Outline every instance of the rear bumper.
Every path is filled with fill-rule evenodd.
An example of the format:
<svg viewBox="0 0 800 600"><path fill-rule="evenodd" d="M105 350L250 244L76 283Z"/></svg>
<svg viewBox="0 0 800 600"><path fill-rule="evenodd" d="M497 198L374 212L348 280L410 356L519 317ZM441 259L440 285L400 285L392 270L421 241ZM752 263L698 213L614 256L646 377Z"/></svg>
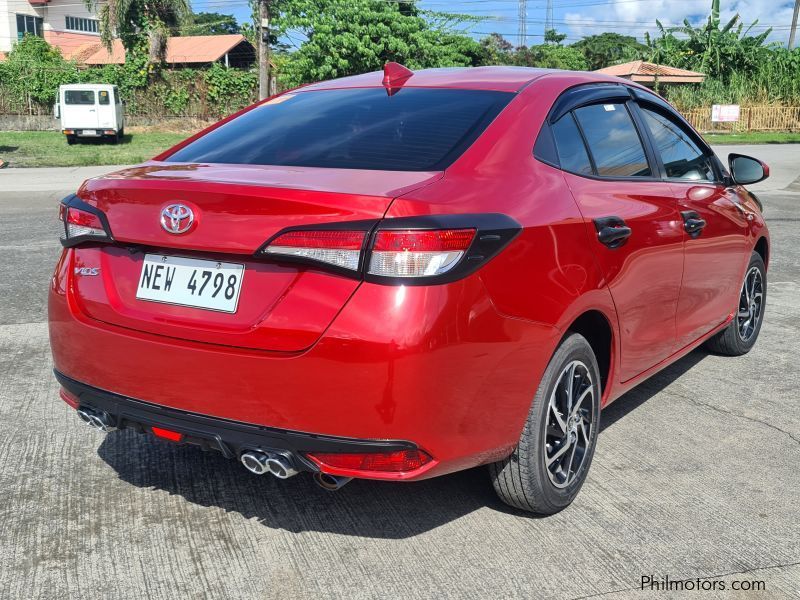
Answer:
<svg viewBox="0 0 800 600"><path fill-rule="evenodd" d="M390 452L417 448L412 442L389 440L362 440L320 435L242 423L169 408L134 399L86 385L55 371L55 376L63 389L76 399L80 407L103 411L112 417L114 427L118 429L132 429L141 433L150 432L155 426L182 434L183 438L179 443L196 445L206 450L217 450L230 459L238 458L244 451L252 450L288 452L292 455L295 469L302 471L317 472L321 469L315 463L304 456L306 452L358 453L369 452ZM429 463L420 472L436 465Z"/></svg>
<svg viewBox="0 0 800 600"><path fill-rule="evenodd" d="M115 135L119 130L115 128L107 127L103 128L70 128L62 129L62 134L67 135L71 135L79 137L101 137L109 135Z"/></svg>
<svg viewBox="0 0 800 600"><path fill-rule="evenodd" d="M558 330L546 325L499 315L477 273L451 284L426 287L361 284L319 340L303 352L273 352L188 341L170 336L166 325L162 336L121 327L88 318L76 303L67 260L62 259L52 280L49 298L50 341L56 370L71 381L111 393L94 397L126 400L124 407L156 407L236 425L237 431L260 431L259 435L274 436L276 432L309 432L315 441L329 438L356 440L404 440L431 455L436 463L414 472L396 474L364 473L365 478L422 479L495 461L507 456L517 443L539 380L560 337Z"/></svg>

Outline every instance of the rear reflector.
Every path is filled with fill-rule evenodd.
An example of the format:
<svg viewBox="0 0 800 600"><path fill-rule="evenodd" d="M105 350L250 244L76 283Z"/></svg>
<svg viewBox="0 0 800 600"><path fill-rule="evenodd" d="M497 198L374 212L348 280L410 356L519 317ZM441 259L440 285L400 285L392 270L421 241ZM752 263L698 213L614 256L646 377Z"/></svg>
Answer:
<svg viewBox="0 0 800 600"><path fill-rule="evenodd" d="M64 213L66 208L66 234L68 239L85 236L89 236L101 238L107 238L108 236L99 217L95 214L72 207L64 207L62 205L59 209L59 218L64 221Z"/></svg>
<svg viewBox="0 0 800 600"><path fill-rule="evenodd" d="M183 438L183 434L169 430L157 427L152 427L151 429L154 435L161 438L175 442L180 442Z"/></svg>
<svg viewBox="0 0 800 600"><path fill-rule="evenodd" d="M320 262L355 271L358 269L360 256L366 232L359 231L316 230L318 231L290 231L281 235L271 242L262 252L268 254Z"/></svg>
<svg viewBox="0 0 800 600"><path fill-rule="evenodd" d="M62 388L60 391L60 395L61 399L74 409L78 408L80 403L77 397L74 396L74 395Z"/></svg>
<svg viewBox="0 0 800 600"><path fill-rule="evenodd" d="M380 231L376 235L368 271L370 274L391 277L426 277L444 274L456 265L469 247L475 235L475 229L452 229L448 230L420 231L409 230L401 231L386 230Z"/></svg>
<svg viewBox="0 0 800 600"><path fill-rule="evenodd" d="M420 468L432 460L430 456L422 451L416 450L404 450L387 453L308 453L308 457L321 466L359 471L388 472L409 472Z"/></svg>

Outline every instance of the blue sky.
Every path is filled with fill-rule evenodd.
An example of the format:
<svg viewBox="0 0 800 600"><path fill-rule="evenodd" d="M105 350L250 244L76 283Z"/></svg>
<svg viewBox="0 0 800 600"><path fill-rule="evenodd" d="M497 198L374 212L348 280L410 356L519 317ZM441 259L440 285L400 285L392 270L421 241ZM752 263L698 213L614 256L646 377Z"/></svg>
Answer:
<svg viewBox="0 0 800 600"><path fill-rule="evenodd" d="M567 42L576 41L585 35L610 31L643 37L645 31L655 29L654 22L657 17L664 23L681 23L685 17L695 23L704 20L710 11L711 0L553 0L555 28L568 35ZM420 0L419 4L422 8L468 14L484 17L484 22L464 26L476 38L483 37L486 33L497 32L506 36L511 42L516 43L518 26L518 0ZM722 0L723 19L739 13L747 25L759 18L759 25L753 30L759 32L771 25L774 29L771 40L786 43L792 14L793 0ZM196 11L204 10L235 14L240 22L251 18L246 0L195 0L191 3ZM527 0L527 15L528 45L541 43L544 27L546 0Z"/></svg>

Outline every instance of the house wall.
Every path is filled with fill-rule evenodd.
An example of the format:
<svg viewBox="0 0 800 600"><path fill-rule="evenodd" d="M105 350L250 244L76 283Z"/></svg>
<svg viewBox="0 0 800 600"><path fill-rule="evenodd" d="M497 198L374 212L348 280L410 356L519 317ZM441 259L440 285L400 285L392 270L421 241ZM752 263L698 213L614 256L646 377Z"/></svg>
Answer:
<svg viewBox="0 0 800 600"><path fill-rule="evenodd" d="M52 44L61 47L65 55L69 55L75 49L81 45L99 40L99 35L85 32L77 32L67 31L66 24L66 16L85 18L96 18L95 14L88 10L81 0L52 0L45 6L31 6L26 0L0 0L0 51L8 52L17 40L17 33L16 14L23 14L41 17L44 21L43 29L45 38Z"/></svg>

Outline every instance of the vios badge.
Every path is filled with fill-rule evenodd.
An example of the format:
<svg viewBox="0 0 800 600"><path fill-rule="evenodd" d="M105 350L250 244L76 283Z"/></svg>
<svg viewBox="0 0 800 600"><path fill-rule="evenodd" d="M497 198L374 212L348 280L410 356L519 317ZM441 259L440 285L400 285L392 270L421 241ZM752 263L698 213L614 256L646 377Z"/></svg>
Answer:
<svg viewBox="0 0 800 600"><path fill-rule="evenodd" d="M99 267L74 267L74 275L89 276L95 276L99 275Z"/></svg>

